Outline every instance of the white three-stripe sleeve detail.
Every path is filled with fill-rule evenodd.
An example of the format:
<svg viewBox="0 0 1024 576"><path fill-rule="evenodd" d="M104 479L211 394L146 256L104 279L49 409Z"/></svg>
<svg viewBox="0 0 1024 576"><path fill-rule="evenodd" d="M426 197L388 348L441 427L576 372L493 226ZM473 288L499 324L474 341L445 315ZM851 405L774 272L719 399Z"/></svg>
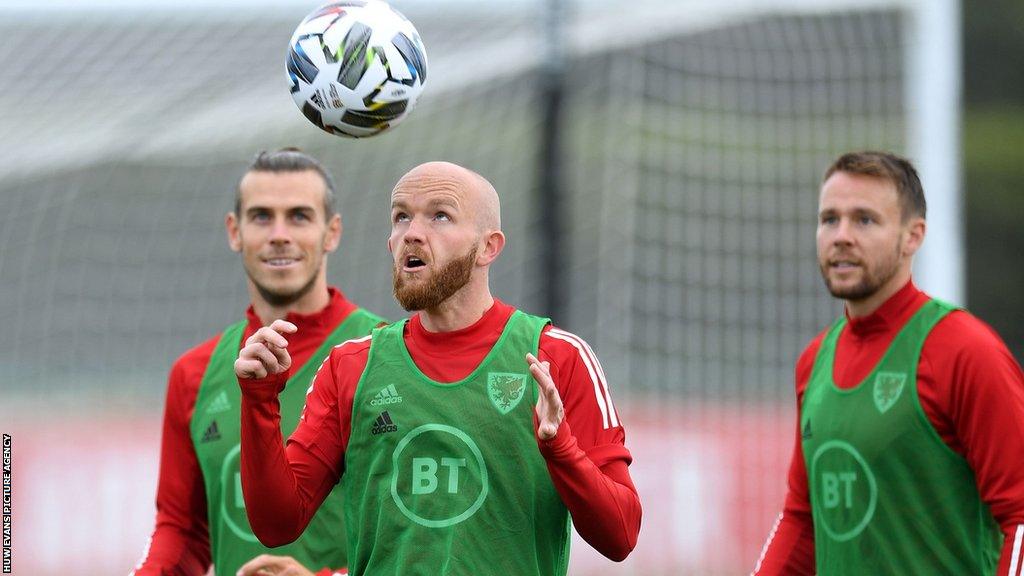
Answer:
<svg viewBox="0 0 1024 576"><path fill-rule="evenodd" d="M574 339L578 340L589 354L592 361L595 366L599 377L600 383L607 405L612 427L618 426L619 422L613 404L608 386L608 380L599 359L596 354L585 340L570 333L559 330L559 332Z"/></svg>
<svg viewBox="0 0 1024 576"><path fill-rule="evenodd" d="M1010 566L1009 568L1008 575L1015 576L1018 574L1018 567L1020 564L1020 558L1022 539L1024 536L1024 524L1018 524L1015 533Z"/></svg>
<svg viewBox="0 0 1024 576"><path fill-rule="evenodd" d="M619 422L613 404L607 383L607 379L597 356L587 342L581 338L571 333L556 328L552 328L551 332L556 332L577 342L582 345L589 358L596 369L601 390L608 410L611 426L619 426Z"/></svg>
<svg viewBox="0 0 1024 576"><path fill-rule="evenodd" d="M755 566L750 576L756 576L756 575L760 569L783 518L785 512L781 512L772 527Z"/></svg>
<svg viewBox="0 0 1024 576"><path fill-rule="evenodd" d="M312 392L314 388L314 384L317 376L318 376L324 365L326 365L330 359L329 353L323 360L317 370L312 377L310 381L310 385L304 395L308 397Z"/></svg>
<svg viewBox="0 0 1024 576"><path fill-rule="evenodd" d="M579 343L565 335L552 329L545 333L553 338L567 342L575 348L587 369L594 386L594 391L596 400L602 415L602 424L605 429L609 428L609 418L608 411L598 378L594 368L582 346Z"/></svg>

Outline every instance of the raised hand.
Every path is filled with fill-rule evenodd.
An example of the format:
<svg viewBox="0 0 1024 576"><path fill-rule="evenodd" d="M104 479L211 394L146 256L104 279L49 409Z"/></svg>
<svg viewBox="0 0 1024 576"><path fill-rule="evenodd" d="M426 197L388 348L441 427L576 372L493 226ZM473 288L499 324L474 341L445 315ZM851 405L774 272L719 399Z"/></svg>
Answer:
<svg viewBox="0 0 1024 576"><path fill-rule="evenodd" d="M284 335L294 333L298 330L294 324L280 319L275 321L269 326L263 327L256 331L246 342L234 364L235 375L241 379L259 379L287 371L291 365L291 358L287 350L288 342Z"/></svg>
<svg viewBox="0 0 1024 576"><path fill-rule="evenodd" d="M527 353L526 357L531 375L538 382L539 388L538 400L535 409L538 419L538 437L542 440L548 440L554 437L564 417L564 408L558 391L551 377L549 361L541 362L532 354Z"/></svg>

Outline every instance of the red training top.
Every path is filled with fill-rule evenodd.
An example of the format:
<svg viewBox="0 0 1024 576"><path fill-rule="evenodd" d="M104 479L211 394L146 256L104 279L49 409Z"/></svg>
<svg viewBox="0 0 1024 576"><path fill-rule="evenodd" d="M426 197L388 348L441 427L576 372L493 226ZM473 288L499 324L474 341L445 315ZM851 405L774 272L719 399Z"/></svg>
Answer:
<svg viewBox="0 0 1024 576"><path fill-rule="evenodd" d="M219 339L220 334L183 354L173 365L169 375L163 426L159 476L156 500L156 525L142 558L131 574L135 576L157 576L162 575L201 576L206 574L211 562L205 488L202 475L190 433L190 424L200 384L208 363ZM295 366L302 366L333 331L356 308L339 289L330 287L330 304L319 312L307 315L290 313L284 318L300 328L290 339L289 349ZM248 321L242 343L263 325L250 305L246 314ZM325 569L318 576L328 576L332 571Z"/></svg>
<svg viewBox="0 0 1024 576"><path fill-rule="evenodd" d="M279 433L276 396L288 377L286 373L259 380L242 380L242 484L248 501L257 505L247 507L251 526L262 542L273 547L296 539L343 472L343 456L349 438L351 421L339 415L351 415L355 388L367 362L370 337L350 341L335 349L317 374L300 423L285 449ZM540 338L538 359L550 362L551 374L564 404L565 417L553 440L538 442L554 485L570 513L578 533L599 552L616 561L624 559L635 546L641 519L640 501L627 469L632 457L624 445L624 431L611 400L602 369L590 347L580 337L548 325ZM497 341L515 308L498 301L473 325L453 332L431 333L424 329L417 314L406 323L405 342L413 361L424 374L439 382L455 382L469 375Z"/></svg>
<svg viewBox="0 0 1024 576"><path fill-rule="evenodd" d="M1024 530L1024 454L1024 373L997 334L983 322L964 311L953 311L935 326L923 344L917 371L917 392L928 420L948 446L967 460L975 475L980 495L1005 534L997 575L1008 575L1012 565L1016 570L1022 566L1021 541ZM838 339L832 377L839 388L852 388L869 375L901 328L930 298L909 282L872 314L862 318L850 318ZM797 428L784 507L754 569L755 576L815 574L813 523L800 432ZM824 330L807 346L796 363L796 391L798 412L820 345L828 329Z"/></svg>

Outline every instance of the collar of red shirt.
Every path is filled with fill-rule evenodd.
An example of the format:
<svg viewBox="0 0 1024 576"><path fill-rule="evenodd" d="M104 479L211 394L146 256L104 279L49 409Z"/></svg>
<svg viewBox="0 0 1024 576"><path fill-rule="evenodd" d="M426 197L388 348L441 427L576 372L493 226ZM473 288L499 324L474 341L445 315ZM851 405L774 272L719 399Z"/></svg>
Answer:
<svg viewBox="0 0 1024 576"><path fill-rule="evenodd" d="M465 328L449 332L431 332L425 329L418 313L412 316L407 323L405 333L407 338L414 340L417 347L432 355L436 355L478 346L481 342L496 342L503 330L509 318L514 311L514 307L495 299L493 304L477 322Z"/></svg>
<svg viewBox="0 0 1024 576"><path fill-rule="evenodd" d="M857 338L864 338L884 332L895 332L906 323L913 314L928 300L928 296L917 288L911 279L899 290L870 315L859 318L852 318L846 313L850 334Z"/></svg>
<svg viewBox="0 0 1024 576"><path fill-rule="evenodd" d="M343 318L356 308L337 287L328 286L329 300L328 305L319 311L309 314L301 314L290 312L284 318L298 327L300 332L305 331L319 331L337 326ZM249 305L246 314L249 325L255 329L262 326L262 322L255 312L253 306Z"/></svg>

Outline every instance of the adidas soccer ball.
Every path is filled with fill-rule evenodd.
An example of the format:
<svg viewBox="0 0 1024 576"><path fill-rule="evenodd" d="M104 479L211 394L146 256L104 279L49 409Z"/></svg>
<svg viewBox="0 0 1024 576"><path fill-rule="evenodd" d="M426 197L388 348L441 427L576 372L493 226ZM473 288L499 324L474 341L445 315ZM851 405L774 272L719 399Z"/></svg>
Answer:
<svg viewBox="0 0 1024 576"><path fill-rule="evenodd" d="M293 98L297 106L312 123L329 133L357 138L376 135L397 125L410 113L422 91L427 71L426 53L419 35L411 22L381 0L347 0L329 3L312 12L299 24L290 41L286 68Z"/></svg>

